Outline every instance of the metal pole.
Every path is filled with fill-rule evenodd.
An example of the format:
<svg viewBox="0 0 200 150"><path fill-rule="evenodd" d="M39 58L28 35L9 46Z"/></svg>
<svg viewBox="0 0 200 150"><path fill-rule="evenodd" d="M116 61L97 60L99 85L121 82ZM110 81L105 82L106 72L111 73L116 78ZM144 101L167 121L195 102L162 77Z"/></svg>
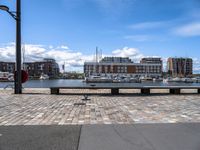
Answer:
<svg viewBox="0 0 200 150"><path fill-rule="evenodd" d="M16 6L16 71L15 86L15 94L20 94L22 93L22 89L21 74L21 0L17 0L16 3L17 3Z"/></svg>

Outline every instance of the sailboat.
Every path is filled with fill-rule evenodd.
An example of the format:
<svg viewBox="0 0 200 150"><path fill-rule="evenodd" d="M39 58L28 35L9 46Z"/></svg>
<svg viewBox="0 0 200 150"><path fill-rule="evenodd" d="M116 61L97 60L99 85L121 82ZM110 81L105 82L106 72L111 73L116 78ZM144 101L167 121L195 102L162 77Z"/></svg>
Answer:
<svg viewBox="0 0 200 150"><path fill-rule="evenodd" d="M49 78L50 77L46 74L41 74L40 78L38 79L43 80L48 80Z"/></svg>

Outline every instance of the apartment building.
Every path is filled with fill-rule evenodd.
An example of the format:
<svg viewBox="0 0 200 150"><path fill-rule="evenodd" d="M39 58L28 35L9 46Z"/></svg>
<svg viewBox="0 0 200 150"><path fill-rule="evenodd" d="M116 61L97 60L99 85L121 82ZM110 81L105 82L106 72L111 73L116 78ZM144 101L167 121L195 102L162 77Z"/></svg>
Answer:
<svg viewBox="0 0 200 150"><path fill-rule="evenodd" d="M0 72L5 72L14 73L15 69L15 63L13 62L0 62Z"/></svg>
<svg viewBox="0 0 200 150"><path fill-rule="evenodd" d="M59 66L54 59L48 59L46 58L42 61L32 62L28 62L24 63L25 70L27 70L29 75L29 76L38 77L42 75L40 74L45 74L49 76L50 77L55 77L59 75Z"/></svg>
<svg viewBox="0 0 200 150"><path fill-rule="evenodd" d="M193 73L193 60L190 58L168 58L167 64L168 72L172 77L184 77L191 76Z"/></svg>
<svg viewBox="0 0 200 150"><path fill-rule="evenodd" d="M142 63L135 63L128 58L129 57L125 58L116 57L118 58L112 57L106 57L106 59L102 59L102 61L98 62L85 62L84 65L84 72L86 77L90 76L91 75L101 75L106 76L106 75L110 76L115 75L119 75L124 76L122 75L129 76L145 76L158 77L162 76L162 60L161 63L150 63L146 62Z"/></svg>
<svg viewBox="0 0 200 150"><path fill-rule="evenodd" d="M59 75L59 67L55 60L53 59L49 59L47 58L41 61L31 62L26 62L22 65L24 70L26 70L28 72L29 76L38 77L42 75L40 74L46 74L50 77L55 77ZM15 62L0 62L0 72L7 72L14 73L15 69Z"/></svg>

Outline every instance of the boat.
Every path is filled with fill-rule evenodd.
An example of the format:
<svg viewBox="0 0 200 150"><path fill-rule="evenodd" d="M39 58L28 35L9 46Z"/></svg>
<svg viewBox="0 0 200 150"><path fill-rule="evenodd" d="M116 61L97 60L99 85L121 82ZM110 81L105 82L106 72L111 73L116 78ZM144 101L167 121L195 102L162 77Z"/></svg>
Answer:
<svg viewBox="0 0 200 150"><path fill-rule="evenodd" d="M162 82L163 80L163 78L153 78L153 82Z"/></svg>
<svg viewBox="0 0 200 150"><path fill-rule="evenodd" d="M182 79L178 77L174 78L171 80L174 82L182 82Z"/></svg>
<svg viewBox="0 0 200 150"><path fill-rule="evenodd" d="M0 82L13 82L14 80L14 74L13 73L5 72L0 72Z"/></svg>
<svg viewBox="0 0 200 150"><path fill-rule="evenodd" d="M200 78L196 78L196 83L200 83Z"/></svg>
<svg viewBox="0 0 200 150"><path fill-rule="evenodd" d="M178 77L174 78L168 77L170 78L168 78L164 81L169 82L183 82L181 78Z"/></svg>
<svg viewBox="0 0 200 150"><path fill-rule="evenodd" d="M113 80L111 78L98 76L90 76L85 79L86 83L112 83Z"/></svg>
<svg viewBox="0 0 200 150"><path fill-rule="evenodd" d="M190 78L192 79L194 83L200 83L200 77L195 77L197 78Z"/></svg>
<svg viewBox="0 0 200 150"><path fill-rule="evenodd" d="M119 83L129 83L130 81L130 77L124 75L119 77L118 78Z"/></svg>
<svg viewBox="0 0 200 150"><path fill-rule="evenodd" d="M112 82L115 83L121 83L122 82L120 78L116 77L113 79L112 78Z"/></svg>
<svg viewBox="0 0 200 150"><path fill-rule="evenodd" d="M146 76L142 76L138 79L142 82L151 81L153 81L153 78L151 77Z"/></svg>
<svg viewBox="0 0 200 150"><path fill-rule="evenodd" d="M191 78L182 78L182 81L186 83L193 83L195 81Z"/></svg>
<svg viewBox="0 0 200 150"><path fill-rule="evenodd" d="M42 80L48 80L49 78L49 76L45 74L42 74L39 79Z"/></svg>
<svg viewBox="0 0 200 150"><path fill-rule="evenodd" d="M130 78L130 83L140 83L140 82L139 78Z"/></svg>

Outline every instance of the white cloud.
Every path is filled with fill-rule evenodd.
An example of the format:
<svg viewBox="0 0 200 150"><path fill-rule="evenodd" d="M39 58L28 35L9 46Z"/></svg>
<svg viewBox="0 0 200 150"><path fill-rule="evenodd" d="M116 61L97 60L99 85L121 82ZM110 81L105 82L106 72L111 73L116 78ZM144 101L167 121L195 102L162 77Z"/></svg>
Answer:
<svg viewBox="0 0 200 150"><path fill-rule="evenodd" d="M15 56L14 58L15 54L15 47L14 43L10 43L9 45L4 45L1 47L0 48L0 61L4 60L5 61L15 61Z"/></svg>
<svg viewBox="0 0 200 150"><path fill-rule="evenodd" d="M50 44L49 49L53 49L53 46L51 45Z"/></svg>
<svg viewBox="0 0 200 150"><path fill-rule="evenodd" d="M37 45L27 44L21 47L24 47L25 51L26 49L26 54L29 55L33 54L38 55L44 54L43 53L47 50L41 45Z"/></svg>
<svg viewBox="0 0 200 150"><path fill-rule="evenodd" d="M131 48L125 47L121 49L119 49L112 51L112 55L118 57L129 57L134 61L138 62L143 56L144 58L144 55L140 53L138 49L136 48Z"/></svg>
<svg viewBox="0 0 200 150"><path fill-rule="evenodd" d="M200 71L200 59L198 58L193 58L193 71L194 73L198 73L199 75Z"/></svg>
<svg viewBox="0 0 200 150"><path fill-rule="evenodd" d="M67 50L69 49L68 46L63 45L59 47L57 48L59 48Z"/></svg>
<svg viewBox="0 0 200 150"><path fill-rule="evenodd" d="M192 23L182 26L181 26L173 30L173 34L174 33L177 35L185 37L200 36L200 22L194 22L196 23Z"/></svg>
<svg viewBox="0 0 200 150"><path fill-rule="evenodd" d="M25 61L27 62L40 61L44 59L42 58L54 58L60 66L64 64L65 61L66 66L66 70L70 71L69 70L75 67L76 68L77 67L80 71L80 67L84 64L84 61L92 61L93 57L92 55L85 55L80 52L74 51L75 50L71 50L66 46L60 46L56 48L55 48L52 46L48 46L48 47L41 45L26 44L23 46L25 50ZM10 61L14 62L15 60L15 44L13 43L10 43L0 46L0 61ZM81 70L83 70L82 67Z"/></svg>

